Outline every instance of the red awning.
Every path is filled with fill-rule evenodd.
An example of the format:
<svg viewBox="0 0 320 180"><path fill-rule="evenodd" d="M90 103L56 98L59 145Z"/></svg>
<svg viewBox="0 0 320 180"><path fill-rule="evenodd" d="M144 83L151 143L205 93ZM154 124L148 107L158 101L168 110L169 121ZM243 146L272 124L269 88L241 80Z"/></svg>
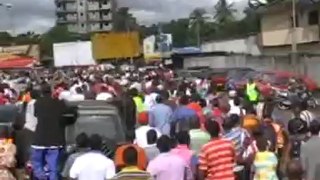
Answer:
<svg viewBox="0 0 320 180"><path fill-rule="evenodd" d="M35 59L34 58L26 57L16 57L18 58L9 59L0 61L0 69L7 69L24 68L28 68L32 67L35 61Z"/></svg>

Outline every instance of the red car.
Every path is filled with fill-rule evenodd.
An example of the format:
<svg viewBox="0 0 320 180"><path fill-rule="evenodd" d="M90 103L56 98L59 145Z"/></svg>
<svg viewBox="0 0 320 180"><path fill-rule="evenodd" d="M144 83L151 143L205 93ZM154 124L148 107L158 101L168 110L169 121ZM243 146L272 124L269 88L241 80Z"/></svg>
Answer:
<svg viewBox="0 0 320 180"><path fill-rule="evenodd" d="M257 74L254 78L257 85L260 91L263 95L270 95L270 92L271 94L273 88L283 90L287 90L289 83L290 78L295 78L295 79L304 83L309 91L314 91L318 89L317 83L313 80L306 76L301 75L297 75L293 73L289 72L283 72L269 71L265 71Z"/></svg>

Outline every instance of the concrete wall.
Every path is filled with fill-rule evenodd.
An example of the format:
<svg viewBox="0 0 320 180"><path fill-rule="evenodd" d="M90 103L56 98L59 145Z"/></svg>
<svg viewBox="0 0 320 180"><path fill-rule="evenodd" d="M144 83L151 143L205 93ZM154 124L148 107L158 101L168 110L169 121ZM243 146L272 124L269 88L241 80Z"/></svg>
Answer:
<svg viewBox="0 0 320 180"><path fill-rule="evenodd" d="M228 56L222 56L200 57L191 57L185 58L183 64L184 68L199 66L209 66L214 68L233 67L248 67L252 68L256 70L268 70L275 71L273 70L286 71L293 71L294 67L290 60L289 56L255 56L233 55ZM312 78L320 85L320 56L309 57L307 56L300 56L297 64L296 65L297 69L299 69L299 73L306 75Z"/></svg>
<svg viewBox="0 0 320 180"><path fill-rule="evenodd" d="M201 46L201 50L204 52L210 52L219 51L228 52L249 54L256 55L260 55L261 53L259 48L257 44L258 38L257 40L257 36L249 36L249 37L237 39L226 40L218 41L214 41L203 43Z"/></svg>
<svg viewBox="0 0 320 180"><path fill-rule="evenodd" d="M261 17L261 24L262 46L277 46L288 45L292 43L292 18L291 11L290 7L285 7L282 11L270 12L264 13ZM308 43L312 42L319 41L319 25L310 25L308 21L309 16L309 12L316 10L320 10L319 6L309 6L302 8L303 7L297 8L297 17L296 40L297 43Z"/></svg>

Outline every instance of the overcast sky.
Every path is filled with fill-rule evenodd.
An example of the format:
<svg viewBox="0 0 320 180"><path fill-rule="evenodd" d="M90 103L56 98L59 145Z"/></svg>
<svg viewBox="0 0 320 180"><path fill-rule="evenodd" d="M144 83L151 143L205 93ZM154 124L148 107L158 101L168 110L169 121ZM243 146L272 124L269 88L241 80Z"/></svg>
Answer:
<svg viewBox="0 0 320 180"><path fill-rule="evenodd" d="M14 6L10 11L3 7L0 7L0 17L2 17L0 23L0 30L14 29L15 33L28 32L26 31L44 32L54 25L55 21L55 9L54 0L0 0L1 3L9 3ZM118 0L119 6L124 6L129 7L134 15L138 19L139 23L146 24L151 24L153 23L167 21L188 16L192 10L198 7L206 7L209 11L213 7L217 0ZM236 8L241 10L246 4L246 2L238 0L233 0Z"/></svg>

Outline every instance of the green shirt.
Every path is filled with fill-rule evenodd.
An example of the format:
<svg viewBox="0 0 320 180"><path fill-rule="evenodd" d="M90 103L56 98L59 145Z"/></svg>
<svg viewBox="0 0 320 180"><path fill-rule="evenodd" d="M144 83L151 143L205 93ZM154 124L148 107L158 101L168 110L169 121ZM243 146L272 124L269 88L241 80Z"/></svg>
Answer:
<svg viewBox="0 0 320 180"><path fill-rule="evenodd" d="M193 129L189 131L190 139L190 146L191 150L193 150L197 155L199 154L201 149L203 145L209 142L211 138L209 134L205 131L200 129Z"/></svg>

